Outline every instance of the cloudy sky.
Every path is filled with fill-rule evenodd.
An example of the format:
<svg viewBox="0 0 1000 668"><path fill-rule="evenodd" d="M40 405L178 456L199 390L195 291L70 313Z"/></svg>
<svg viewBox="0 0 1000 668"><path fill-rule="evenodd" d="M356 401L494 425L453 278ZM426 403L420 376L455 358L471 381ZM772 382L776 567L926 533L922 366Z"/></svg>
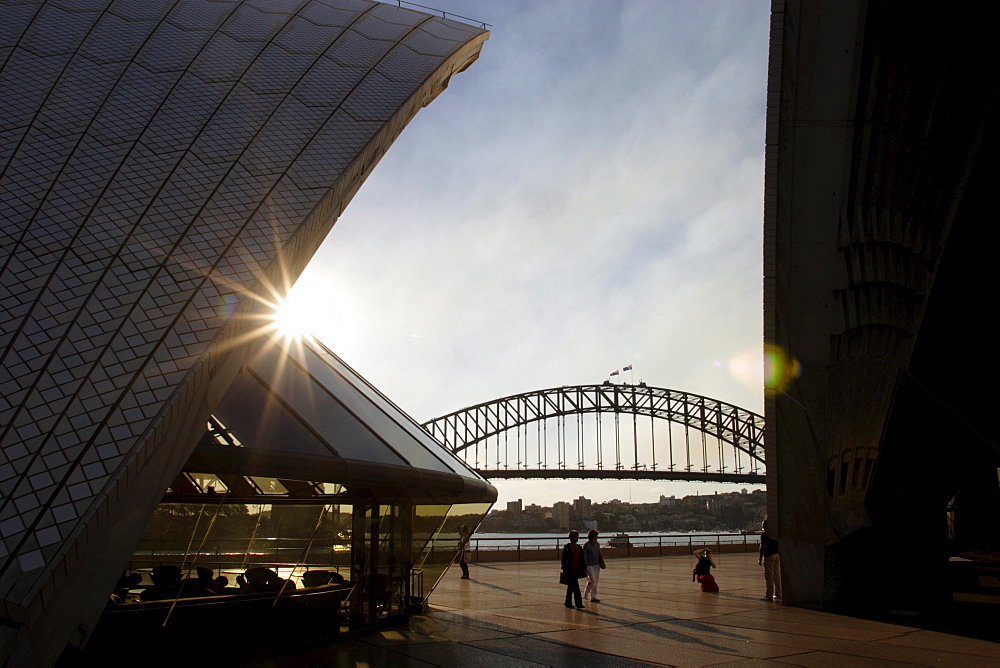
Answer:
<svg viewBox="0 0 1000 668"><path fill-rule="evenodd" d="M765 93L769 4L765 1L516 1L426 0L425 4L490 23L492 34L479 59L409 125L356 196L294 289L310 303L316 335L420 422L501 396L555 386L603 382L611 371L632 363L636 382L702 394L761 412L761 250ZM740 488L661 482L497 482L501 502L518 498L547 505L583 494L594 499L655 500L658 496Z"/></svg>

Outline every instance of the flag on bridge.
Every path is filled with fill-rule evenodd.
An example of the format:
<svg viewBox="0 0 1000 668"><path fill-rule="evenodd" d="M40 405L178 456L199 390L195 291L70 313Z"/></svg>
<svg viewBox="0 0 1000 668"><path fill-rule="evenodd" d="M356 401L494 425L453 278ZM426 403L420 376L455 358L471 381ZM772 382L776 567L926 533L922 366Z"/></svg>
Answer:
<svg viewBox="0 0 1000 668"><path fill-rule="evenodd" d="M617 369L609 374L609 376L615 376L619 375L619 371Z"/></svg>
<svg viewBox="0 0 1000 668"><path fill-rule="evenodd" d="M632 371L632 364L626 366L621 370L624 371Z"/></svg>

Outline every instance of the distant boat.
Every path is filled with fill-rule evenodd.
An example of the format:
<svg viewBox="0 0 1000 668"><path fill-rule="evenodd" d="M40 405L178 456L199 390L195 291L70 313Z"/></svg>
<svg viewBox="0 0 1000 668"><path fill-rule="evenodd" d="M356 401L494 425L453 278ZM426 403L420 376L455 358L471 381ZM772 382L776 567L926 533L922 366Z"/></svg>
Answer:
<svg viewBox="0 0 1000 668"><path fill-rule="evenodd" d="M608 547L631 547L630 538L628 534L624 533L618 533L609 540L607 544Z"/></svg>

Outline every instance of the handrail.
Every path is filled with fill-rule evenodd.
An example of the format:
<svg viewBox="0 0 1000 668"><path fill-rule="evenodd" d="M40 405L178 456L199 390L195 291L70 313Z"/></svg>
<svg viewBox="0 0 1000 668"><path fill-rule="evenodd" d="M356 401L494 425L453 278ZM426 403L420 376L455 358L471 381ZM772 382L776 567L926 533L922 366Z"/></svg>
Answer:
<svg viewBox="0 0 1000 668"><path fill-rule="evenodd" d="M602 547L609 547L608 542L617 537L627 537L636 546L656 544L666 539L671 542L666 544L676 544L679 539L692 543L697 539L709 539L713 542L725 544L743 543L743 537L752 536L757 540L761 532L714 532L710 533L686 533L622 534L618 536L607 533L600 534ZM549 542L562 546L567 539L565 534L538 533L533 535L513 534L509 537L501 536L484 537L473 534L469 541L475 543L496 543L502 541L517 541L527 549L532 547L532 543ZM261 556L298 549L304 544L309 544L312 539L304 537L291 538L285 537L269 537L265 539L259 539L254 554ZM203 556L207 554L233 556L236 550L220 552L220 544L243 544L245 540L238 537L226 537L206 540L203 549L196 551ZM165 553L159 551L164 545L176 545L177 539L147 539L142 541L145 547L136 548L135 554L152 556ZM350 546L350 539L337 538L320 541L322 546L309 551L325 551L329 545ZM458 543L459 537L455 536L439 536L436 541L432 538L429 542ZM581 540L585 540L585 536L581 536ZM496 549L503 547L498 545Z"/></svg>
<svg viewBox="0 0 1000 668"><path fill-rule="evenodd" d="M714 545L721 550L723 545L741 545L745 547L759 540L760 533L707 533L679 534L675 533L638 535L626 534L615 536L608 534L602 534L601 550L625 550L629 551L633 548L657 548L686 546L692 549L697 546ZM477 559L479 553L516 552L518 561L522 560L521 552L533 555L525 558L530 560L540 552L554 549L557 555L561 553L562 548L567 540L565 535L539 534L535 536L487 537L478 537L474 535L469 539ZM628 538L628 545L619 547L612 546L608 543L615 538ZM497 544L502 541L509 544Z"/></svg>
<svg viewBox="0 0 1000 668"><path fill-rule="evenodd" d="M481 26L484 31L492 27L492 25L478 20L426 6L405 0L396 0L398 6L407 5L441 14L443 18L448 19L449 16L458 19L477 25Z"/></svg>

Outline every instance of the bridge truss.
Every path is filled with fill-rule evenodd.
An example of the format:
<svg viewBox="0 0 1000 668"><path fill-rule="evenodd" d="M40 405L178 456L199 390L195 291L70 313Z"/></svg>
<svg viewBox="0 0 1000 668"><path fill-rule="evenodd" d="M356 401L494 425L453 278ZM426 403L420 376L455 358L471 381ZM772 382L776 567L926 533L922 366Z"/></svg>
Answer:
<svg viewBox="0 0 1000 668"><path fill-rule="evenodd" d="M740 407L703 396L680 391L639 385L605 383L600 385L565 386L523 393L486 402L428 421L423 426L438 440L487 478L597 478L646 479L764 483L763 417Z"/></svg>

